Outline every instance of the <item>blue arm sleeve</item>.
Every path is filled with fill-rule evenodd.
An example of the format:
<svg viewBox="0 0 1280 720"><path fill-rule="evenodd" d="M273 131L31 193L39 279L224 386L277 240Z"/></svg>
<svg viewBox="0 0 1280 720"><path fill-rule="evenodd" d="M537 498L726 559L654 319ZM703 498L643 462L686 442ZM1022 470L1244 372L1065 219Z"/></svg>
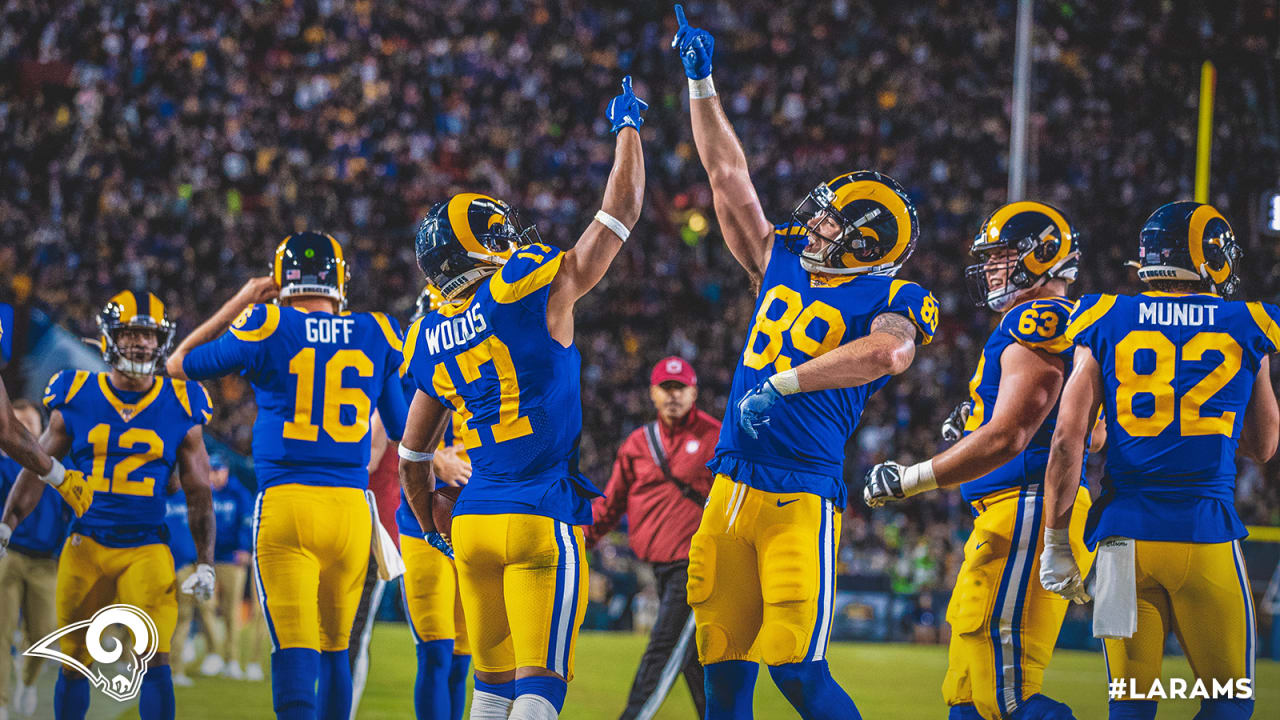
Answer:
<svg viewBox="0 0 1280 720"><path fill-rule="evenodd" d="M262 344L278 327L280 320L279 307L272 305L254 305L246 309L233 323L229 330L214 341L193 349L183 360L183 370L190 379L201 380L224 375L234 372L251 372L256 369L257 361Z"/></svg>

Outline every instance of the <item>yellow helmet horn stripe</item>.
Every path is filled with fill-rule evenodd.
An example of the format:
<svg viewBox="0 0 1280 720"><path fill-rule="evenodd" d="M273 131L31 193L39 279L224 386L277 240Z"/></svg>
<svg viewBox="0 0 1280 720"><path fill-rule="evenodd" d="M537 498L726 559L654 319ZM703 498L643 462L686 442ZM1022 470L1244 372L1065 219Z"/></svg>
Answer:
<svg viewBox="0 0 1280 720"><path fill-rule="evenodd" d="M273 267L273 276L276 287L283 287L283 270L282 265L283 257L292 234L290 234L283 239L278 245L274 254Z"/></svg>
<svg viewBox="0 0 1280 720"><path fill-rule="evenodd" d="M1024 261L1028 270L1037 275L1042 275L1067 257L1074 251L1073 244L1074 235L1066 219L1055 209L1043 203L1032 201L1019 201L1008 204L996 211L989 222L988 227L996 230L994 235L998 237L1000 231L1008 220L1015 215L1024 212L1035 212L1048 216L1057 227L1061 240L1057 253L1047 261L1039 261L1033 253L1027 256ZM988 237L994 234L988 230Z"/></svg>
<svg viewBox="0 0 1280 720"><path fill-rule="evenodd" d="M1189 248L1191 259L1196 268L1204 267L1214 283L1223 283L1229 278L1231 271L1228 263L1224 263L1222 267L1215 271L1206 264L1204 248L1205 239L1205 231L1209 222L1215 218L1220 219L1230 227L1226 219L1217 209L1210 205L1201 205L1193 213L1189 221ZM1209 238L1209 242L1220 246L1222 241L1218 238Z"/></svg>
<svg viewBox="0 0 1280 720"><path fill-rule="evenodd" d="M497 200L489 196L477 193L460 193L451 199L447 207L449 222L456 236L465 249L469 252L485 255L493 255L493 253L482 246L475 235L470 223L468 212L472 202L479 199L485 199L497 203Z"/></svg>
<svg viewBox="0 0 1280 720"><path fill-rule="evenodd" d="M129 322L137 316L138 312L138 305L137 298L132 291L126 290L117 294L110 299L108 303L117 304L120 308L119 320L122 322Z"/></svg>
<svg viewBox="0 0 1280 720"><path fill-rule="evenodd" d="M340 297L345 298L345 283L347 274L343 252L341 245L332 235L325 234L325 237L330 241L334 255L337 261L337 270L338 274L337 283Z"/></svg>
<svg viewBox="0 0 1280 720"><path fill-rule="evenodd" d="M868 199L879 203L888 209L896 221L897 227L897 239L894 248L882 258L868 262L857 261L854 266L871 266L895 263L909 245L911 238L911 219L907 205L903 198L889 186L877 181L854 181L846 184L835 190L835 208L841 210L855 200ZM831 181L829 185L837 182L848 174Z"/></svg>
<svg viewBox="0 0 1280 720"><path fill-rule="evenodd" d="M158 326L163 323L165 316L165 307L162 301L153 293L148 293L149 301L149 315Z"/></svg>

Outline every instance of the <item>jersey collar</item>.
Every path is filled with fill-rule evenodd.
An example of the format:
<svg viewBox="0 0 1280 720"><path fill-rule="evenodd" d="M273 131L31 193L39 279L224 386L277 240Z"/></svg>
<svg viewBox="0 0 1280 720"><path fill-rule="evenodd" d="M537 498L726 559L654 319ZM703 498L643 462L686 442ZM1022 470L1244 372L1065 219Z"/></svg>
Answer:
<svg viewBox="0 0 1280 720"><path fill-rule="evenodd" d="M164 377L157 376L150 389L135 403L126 403L118 397L108 381L107 373L99 373L98 378L100 388L104 397L118 413L124 422L129 422L149 406L158 396L164 383Z"/></svg>

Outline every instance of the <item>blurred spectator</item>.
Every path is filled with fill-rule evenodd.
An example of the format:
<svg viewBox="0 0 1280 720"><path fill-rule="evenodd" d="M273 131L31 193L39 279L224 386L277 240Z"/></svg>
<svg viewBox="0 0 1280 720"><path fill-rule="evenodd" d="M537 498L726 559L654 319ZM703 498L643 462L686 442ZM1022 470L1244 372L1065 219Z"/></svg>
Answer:
<svg viewBox="0 0 1280 720"><path fill-rule="evenodd" d="M200 620L209 648L200 668L201 675L214 676L223 674L233 679L244 679L243 671L238 659L238 649L241 624L241 609L250 557L253 502L248 492L238 480L232 481L226 459L217 453L210 455L212 496L216 533L214 551L215 571L217 578L215 598L198 606Z"/></svg>
<svg viewBox="0 0 1280 720"><path fill-rule="evenodd" d="M650 396L658 417L630 434L620 446L604 496L593 502L594 524L588 529L586 539L590 548L627 514L631 547L638 557L652 566L659 603L658 613L620 720L633 720L658 689L666 664L676 653L685 658L678 668L684 675L700 718L705 712L703 673L692 638L691 612L686 593L691 538L698 527L713 478L706 464L713 456L721 424L695 406L698 390L696 373L687 361L674 355L660 360L650 372Z"/></svg>

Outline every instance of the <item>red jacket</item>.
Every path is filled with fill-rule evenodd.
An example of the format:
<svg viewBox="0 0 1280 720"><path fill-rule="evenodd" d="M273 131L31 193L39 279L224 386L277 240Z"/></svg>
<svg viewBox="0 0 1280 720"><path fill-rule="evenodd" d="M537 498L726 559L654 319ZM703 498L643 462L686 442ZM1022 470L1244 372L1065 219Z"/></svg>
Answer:
<svg viewBox="0 0 1280 720"><path fill-rule="evenodd" d="M593 544L615 527L624 514L628 515L631 546L637 555L646 562L662 563L688 559L691 538L700 523L702 507L684 495L677 485L665 479L660 466L653 459L642 426L627 438L619 449L604 496L593 502L594 525L587 529L588 544ZM710 494L713 477L706 464L713 457L721 423L695 407L680 425L670 429L659 422L660 434L672 475L693 488L704 497Z"/></svg>
<svg viewBox="0 0 1280 720"><path fill-rule="evenodd" d="M398 453L398 443L388 440L387 447L374 472L370 474L369 486L374 493L380 521L391 536L397 547L399 547L399 536L396 519L396 514L400 500L399 493L400 489L398 469L399 460Z"/></svg>

